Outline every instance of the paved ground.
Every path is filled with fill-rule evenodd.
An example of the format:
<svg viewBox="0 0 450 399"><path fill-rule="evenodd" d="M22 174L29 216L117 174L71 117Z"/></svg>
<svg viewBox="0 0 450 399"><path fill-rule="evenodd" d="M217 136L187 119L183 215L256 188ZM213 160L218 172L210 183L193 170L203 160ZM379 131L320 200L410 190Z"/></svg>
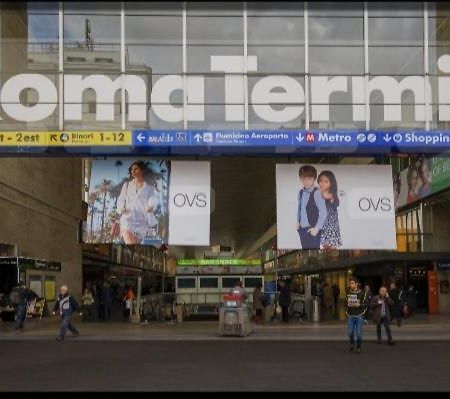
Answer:
<svg viewBox="0 0 450 399"><path fill-rule="evenodd" d="M81 332L80 341L208 341L237 340L241 338L221 338L217 336L218 321L200 322L186 322L179 324L173 324L153 322L145 325L126 323L83 323L75 317L75 324ZM254 333L244 340L249 341L265 341L269 340L290 341L343 341L347 340L345 322L336 321L323 323L293 322L287 325L280 323L271 323L261 326L255 326ZM400 342L413 341L450 341L450 316L427 316L423 315L405 321L402 327L392 326L394 339ZM59 329L59 322L57 318L48 318L39 322L35 321L27 322L25 332L19 335L13 331L12 323L0 323L0 340L28 340L53 341ZM367 339L373 341L375 340L375 327L372 323L364 327L364 333Z"/></svg>
<svg viewBox="0 0 450 399"><path fill-rule="evenodd" d="M58 390L71 391L96 390L119 391L123 390L190 391L245 390L268 391L286 390L365 391L383 390L408 391L450 391L450 342L400 342L396 346L378 345L372 341L365 344L361 354L349 353L346 342L298 342L230 340L198 342L161 341L115 342L94 342L68 338L65 342L47 341L0 341L0 348L4 361L0 362L0 391L49 391Z"/></svg>

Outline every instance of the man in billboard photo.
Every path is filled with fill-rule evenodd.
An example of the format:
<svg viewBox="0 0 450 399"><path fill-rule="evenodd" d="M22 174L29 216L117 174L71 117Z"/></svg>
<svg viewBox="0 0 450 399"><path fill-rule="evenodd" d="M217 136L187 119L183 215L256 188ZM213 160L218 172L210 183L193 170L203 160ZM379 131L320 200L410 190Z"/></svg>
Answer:
<svg viewBox="0 0 450 399"><path fill-rule="evenodd" d="M431 169L430 160L427 158L422 158L419 168L419 176L421 180L422 183L420 188L419 189L418 194L419 198L423 198L427 196L431 195L432 191L431 180Z"/></svg>
<svg viewBox="0 0 450 399"><path fill-rule="evenodd" d="M318 181L319 187L323 198L325 199L327 214L320 237L320 249L335 249L342 246L342 242L339 223L338 212L339 202L336 176L330 171L323 171L319 174Z"/></svg>
<svg viewBox="0 0 450 399"><path fill-rule="evenodd" d="M143 161L134 161L128 169L130 178L123 185L117 203L117 208L120 215L120 233L124 240L125 244L140 244L147 236L156 236L158 229L158 222L154 214L158 204L155 185L151 183L151 172Z"/></svg>
<svg viewBox="0 0 450 399"><path fill-rule="evenodd" d="M325 200L319 189L314 183L317 177L317 171L312 165L305 165L299 168L299 176L302 187L298 194L297 229L300 239L302 249L320 249L321 235L323 226L327 216L327 209Z"/></svg>

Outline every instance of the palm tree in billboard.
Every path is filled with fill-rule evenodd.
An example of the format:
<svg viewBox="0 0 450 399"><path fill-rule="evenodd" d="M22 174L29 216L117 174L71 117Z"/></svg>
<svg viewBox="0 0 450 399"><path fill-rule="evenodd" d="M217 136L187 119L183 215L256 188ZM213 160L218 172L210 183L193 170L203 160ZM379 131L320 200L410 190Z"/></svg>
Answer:
<svg viewBox="0 0 450 399"><path fill-rule="evenodd" d="M117 169L117 181L121 180L120 179L120 169L123 164L121 160L116 160L114 164L114 165Z"/></svg>
<svg viewBox="0 0 450 399"><path fill-rule="evenodd" d="M96 202L98 202L99 197L99 193L96 191L94 191L89 194L88 201L89 210L88 211L88 216L90 216L90 223L88 241L92 242L93 240L93 226L94 216L98 209L96 206Z"/></svg>
<svg viewBox="0 0 450 399"><path fill-rule="evenodd" d="M100 240L104 240L104 231L106 212L106 201L107 195L111 192L112 186L112 182L111 180L103 179L95 188L99 192L102 197L101 201L102 201L101 215Z"/></svg>

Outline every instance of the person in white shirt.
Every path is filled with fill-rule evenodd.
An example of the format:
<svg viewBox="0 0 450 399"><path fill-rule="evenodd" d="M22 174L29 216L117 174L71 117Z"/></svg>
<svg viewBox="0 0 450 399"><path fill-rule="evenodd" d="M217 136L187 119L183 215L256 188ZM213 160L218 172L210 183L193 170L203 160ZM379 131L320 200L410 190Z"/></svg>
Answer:
<svg viewBox="0 0 450 399"><path fill-rule="evenodd" d="M129 168L130 180L124 183L118 199L117 208L120 215L120 232L126 244L139 244L147 235L151 235L155 228L158 222L154 214L157 206L157 201L156 188L146 180L146 173L148 173L148 169L143 161L135 161Z"/></svg>

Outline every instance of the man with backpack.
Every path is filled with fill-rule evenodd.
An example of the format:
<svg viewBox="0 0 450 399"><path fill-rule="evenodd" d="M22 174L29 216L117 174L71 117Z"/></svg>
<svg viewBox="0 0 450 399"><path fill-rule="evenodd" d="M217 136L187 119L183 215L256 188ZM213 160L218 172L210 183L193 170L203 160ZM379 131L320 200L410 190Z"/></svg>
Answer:
<svg viewBox="0 0 450 399"><path fill-rule="evenodd" d="M32 299L32 291L28 289L23 281L20 281L18 285L11 290L10 297L10 304L14 307L15 313L15 322L14 326L15 330L19 331L23 331L26 315L27 303L28 300Z"/></svg>
<svg viewBox="0 0 450 399"><path fill-rule="evenodd" d="M71 322L71 317L74 312L79 310L79 305L73 297L68 294L68 288L66 285L62 285L60 289L60 293L54 307L53 311L53 315L56 315L56 311L58 311L62 319L61 329L56 341L60 341L64 340L68 328L76 338L79 334L79 332ZM82 313L79 314L82 315Z"/></svg>

